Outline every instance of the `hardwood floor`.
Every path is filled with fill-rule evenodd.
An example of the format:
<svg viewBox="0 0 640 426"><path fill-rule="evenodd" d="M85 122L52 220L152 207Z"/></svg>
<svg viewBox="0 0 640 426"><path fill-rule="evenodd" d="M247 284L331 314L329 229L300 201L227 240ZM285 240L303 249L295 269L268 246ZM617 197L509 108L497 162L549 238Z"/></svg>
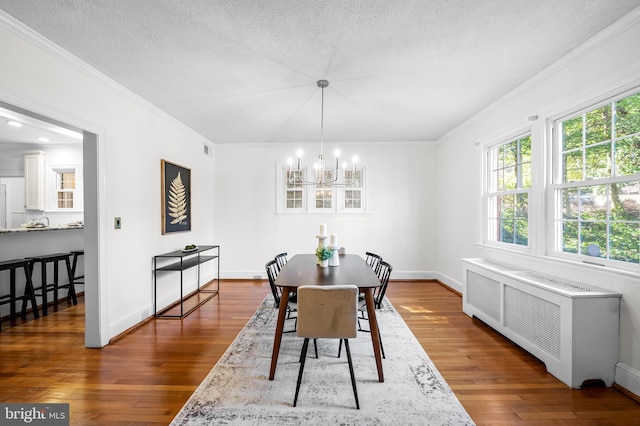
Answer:
<svg viewBox="0 0 640 426"><path fill-rule="evenodd" d="M102 349L84 349L84 304L64 308L46 317L12 325L3 320L0 336L0 402L70 402L72 424L168 424L243 327L269 290L268 283L257 281L222 281L220 295L208 302L183 320L151 320ZM561 424L590 425L633 425L640 419L640 404L612 388L571 389L547 373L542 363L483 324L461 313L461 296L434 282L391 282L387 294L476 423L480 425L552 425Z"/></svg>

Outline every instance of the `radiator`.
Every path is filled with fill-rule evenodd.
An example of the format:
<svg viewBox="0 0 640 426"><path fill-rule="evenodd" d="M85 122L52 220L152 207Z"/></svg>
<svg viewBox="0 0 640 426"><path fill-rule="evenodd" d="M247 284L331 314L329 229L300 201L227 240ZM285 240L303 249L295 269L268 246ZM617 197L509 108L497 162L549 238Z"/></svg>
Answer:
<svg viewBox="0 0 640 426"><path fill-rule="evenodd" d="M467 315L478 318L544 362L548 372L572 388L579 388L594 381L600 382L612 387L619 350L619 328L620 294L505 264L482 259L463 259L463 310Z"/></svg>

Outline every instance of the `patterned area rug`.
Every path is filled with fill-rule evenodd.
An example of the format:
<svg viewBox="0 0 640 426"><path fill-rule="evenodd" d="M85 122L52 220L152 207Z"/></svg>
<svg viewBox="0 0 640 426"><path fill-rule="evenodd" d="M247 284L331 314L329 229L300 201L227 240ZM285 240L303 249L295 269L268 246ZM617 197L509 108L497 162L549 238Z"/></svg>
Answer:
<svg viewBox="0 0 640 426"><path fill-rule="evenodd" d="M315 358L313 346L310 342L297 408L292 406L299 367L299 357L303 340L294 333L284 333L274 381L268 379L277 311L273 306L273 296L268 296L217 364L200 385L173 421L171 425L335 425L473 425L473 422L394 307L385 299L383 307L377 311L386 358L383 362L385 383L378 382L370 334L362 332L350 342L361 410L356 409L345 352L337 359L338 340L318 339L319 359ZM286 321L285 330L293 327L293 321Z"/></svg>

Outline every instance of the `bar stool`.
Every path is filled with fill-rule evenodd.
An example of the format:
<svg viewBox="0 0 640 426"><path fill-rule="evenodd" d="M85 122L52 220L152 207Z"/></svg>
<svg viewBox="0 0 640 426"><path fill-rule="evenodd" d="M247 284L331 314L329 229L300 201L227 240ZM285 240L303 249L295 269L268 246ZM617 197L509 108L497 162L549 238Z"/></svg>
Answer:
<svg viewBox="0 0 640 426"><path fill-rule="evenodd" d="M77 267L78 257L80 256L84 256L84 250L73 250L71 252L73 256L72 266L71 268L74 284L74 286L80 284L84 285L85 284L84 279L84 275L76 275L77 271Z"/></svg>
<svg viewBox="0 0 640 426"><path fill-rule="evenodd" d="M10 270L10 289L9 294L0 296L0 306L6 304L10 304L10 320L15 319L16 315L15 303L21 299L23 302L21 314L22 318L26 318L27 304L28 299L31 303L32 311L35 319L39 318L39 314L33 286L31 278L31 271L30 262L25 259L14 259L0 262L0 271ZM25 275L25 287L23 296L16 296L16 269L23 268Z"/></svg>
<svg viewBox="0 0 640 426"><path fill-rule="evenodd" d="M57 307L58 301L58 290L64 288L68 288L68 298L67 302L70 303L69 298L77 306L77 302L70 259L72 255L71 253L58 253L54 254L26 258L30 263L33 272L35 263L39 263L41 270L41 279L40 286L34 286L35 291L41 291L35 295L43 298L42 306L43 316L48 315L48 308L47 293L53 290L54 298L54 303ZM58 263L64 259L69 283L64 285L59 284L59 268ZM47 282L47 275L46 267L48 263L53 263L54 267L52 284Z"/></svg>

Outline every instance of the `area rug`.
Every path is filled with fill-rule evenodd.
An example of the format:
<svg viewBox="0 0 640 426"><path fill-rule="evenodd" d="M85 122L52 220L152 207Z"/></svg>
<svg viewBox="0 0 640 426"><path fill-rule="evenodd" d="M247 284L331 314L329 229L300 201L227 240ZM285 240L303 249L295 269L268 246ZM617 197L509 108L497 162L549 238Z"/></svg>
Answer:
<svg viewBox="0 0 640 426"><path fill-rule="evenodd" d="M385 382L379 383L370 334L361 331L350 343L361 410L356 409L345 352L338 358L338 340L318 339L318 359L310 343L297 407L292 406L295 392L300 356L303 340L292 333L284 333L274 381L268 380L277 314L272 296L267 296L251 319L174 419L171 425L432 425L474 425L471 419L394 307L385 299L383 306L377 313L386 358L383 362ZM293 321L286 321L285 330L294 326Z"/></svg>

